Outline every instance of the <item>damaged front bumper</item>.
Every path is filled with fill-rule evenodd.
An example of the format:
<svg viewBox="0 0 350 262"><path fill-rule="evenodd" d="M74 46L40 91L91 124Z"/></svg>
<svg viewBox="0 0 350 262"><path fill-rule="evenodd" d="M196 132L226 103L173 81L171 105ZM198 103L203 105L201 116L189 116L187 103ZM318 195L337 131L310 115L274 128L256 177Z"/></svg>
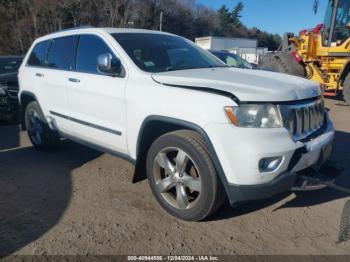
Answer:
<svg viewBox="0 0 350 262"><path fill-rule="evenodd" d="M290 160L287 170L268 183L253 185L239 185L229 184L227 190L229 200L232 205L242 202L256 200L267 199L284 192L288 192L296 190L315 190L323 188L325 186L319 184L305 183L305 180L301 179L303 176L308 175L313 177L320 178L321 174L317 172L314 172L314 168L322 165L330 156L332 152L333 142L335 134L333 124L328 120L325 125L315 137L303 142L303 146L297 149ZM327 177L328 181L332 182L336 177Z"/></svg>

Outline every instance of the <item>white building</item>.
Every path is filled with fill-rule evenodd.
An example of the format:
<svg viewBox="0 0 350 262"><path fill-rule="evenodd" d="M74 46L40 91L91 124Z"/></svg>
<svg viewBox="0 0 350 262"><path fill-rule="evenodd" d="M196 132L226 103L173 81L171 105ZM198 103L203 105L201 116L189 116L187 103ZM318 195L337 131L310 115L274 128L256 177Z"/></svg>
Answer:
<svg viewBox="0 0 350 262"><path fill-rule="evenodd" d="M214 37L208 36L210 37L201 37L195 39L195 43L201 47L208 50L223 50L231 52L239 55L246 60L251 63L257 64L259 60L259 57L267 53L268 49L266 48L258 48L258 43L256 39L238 38L218 37Z"/></svg>
<svg viewBox="0 0 350 262"><path fill-rule="evenodd" d="M227 50L229 51L236 54L240 56L244 59L248 61L250 63L258 64L259 63L259 59L268 53L268 48L263 48L257 47L259 48L239 48L231 50Z"/></svg>

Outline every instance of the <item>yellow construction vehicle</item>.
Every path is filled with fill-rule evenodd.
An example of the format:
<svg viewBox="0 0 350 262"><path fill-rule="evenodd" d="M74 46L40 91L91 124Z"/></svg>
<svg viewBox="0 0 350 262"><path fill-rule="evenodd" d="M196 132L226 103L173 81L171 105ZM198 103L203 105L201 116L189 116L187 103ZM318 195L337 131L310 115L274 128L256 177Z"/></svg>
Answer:
<svg viewBox="0 0 350 262"><path fill-rule="evenodd" d="M323 87L326 94L335 96L342 93L346 103L350 105L350 0L329 0L328 6L325 18L324 24L321 24L310 30L301 30L298 37L291 33L285 34L279 51L268 55L263 58L259 67L266 69L279 72L308 78L317 82ZM314 9L317 12L319 0L315 0Z"/></svg>

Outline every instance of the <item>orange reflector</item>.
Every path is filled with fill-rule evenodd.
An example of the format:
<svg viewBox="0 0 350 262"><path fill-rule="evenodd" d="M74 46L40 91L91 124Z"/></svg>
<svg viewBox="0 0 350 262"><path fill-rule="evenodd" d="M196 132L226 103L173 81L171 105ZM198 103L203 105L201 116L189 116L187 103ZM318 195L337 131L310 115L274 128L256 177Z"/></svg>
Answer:
<svg viewBox="0 0 350 262"><path fill-rule="evenodd" d="M225 111L227 115L230 120L234 125L238 126L238 121L236 117L233 112L233 108L231 107L225 107Z"/></svg>

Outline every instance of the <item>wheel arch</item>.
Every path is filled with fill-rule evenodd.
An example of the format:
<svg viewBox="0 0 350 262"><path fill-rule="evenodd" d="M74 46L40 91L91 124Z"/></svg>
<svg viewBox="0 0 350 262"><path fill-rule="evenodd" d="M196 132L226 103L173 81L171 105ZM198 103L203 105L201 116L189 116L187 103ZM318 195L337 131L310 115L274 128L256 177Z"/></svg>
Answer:
<svg viewBox="0 0 350 262"><path fill-rule="evenodd" d="M37 101L38 103L38 100L36 96L32 92L26 91L22 91L20 94L19 100L20 104L20 121L22 130L26 130L25 121L25 111L27 106L30 102Z"/></svg>
<svg viewBox="0 0 350 262"><path fill-rule="evenodd" d="M179 130L185 129L194 131L199 133L205 141L208 148L210 157L213 162L214 166L219 177L221 181L224 186L226 193L228 189L228 182L218 157L209 137L203 128L194 123L179 119L168 117L153 115L146 118L143 122L141 126L137 141L136 154L137 152L137 158L135 166L135 171L133 179L133 183L136 183L145 179L146 177L145 172L145 168L147 153L152 143L160 136L166 133L174 131Z"/></svg>

